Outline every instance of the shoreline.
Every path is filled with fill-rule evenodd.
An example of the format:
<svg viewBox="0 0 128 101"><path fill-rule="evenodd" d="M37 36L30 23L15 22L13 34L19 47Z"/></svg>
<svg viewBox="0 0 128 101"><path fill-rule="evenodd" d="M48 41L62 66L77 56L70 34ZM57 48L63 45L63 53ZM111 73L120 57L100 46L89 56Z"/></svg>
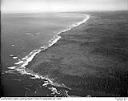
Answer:
<svg viewBox="0 0 128 101"><path fill-rule="evenodd" d="M39 78L36 80L42 80L40 76L48 78L41 87L45 87L49 89L54 94L58 94L58 96L62 94L64 96L78 96L83 97L90 96L95 97L102 96L108 96L113 97L111 96L122 97L128 95L128 90L127 86L128 82L128 67L127 69L128 63L128 33L127 35L128 29L128 13L120 12L107 12L99 13L93 12L95 13L89 13L91 17L88 22L81 25L73 29L66 32L60 33L61 39L57 41L57 43L45 50L36 55L34 59L27 66L25 70L29 72L30 76L34 71L35 75L29 78L34 79ZM43 89L39 91L42 96ZM53 86L59 84L59 87ZM51 84L54 83L54 85Z"/></svg>
<svg viewBox="0 0 128 101"><path fill-rule="evenodd" d="M13 70L18 72L23 75L26 74L32 76L32 78L36 79L40 79L47 80L47 82L43 82L45 83L41 86L46 86L46 88L48 84L49 86L49 84L54 86L56 87L60 87L71 90L71 88L67 87L63 84L59 84L50 78L48 77L43 76L37 73L35 73L32 71L27 69L26 67L32 60L33 62L33 60L38 53L39 55L39 53L44 51L51 47L58 42L61 38L61 33L64 33L70 30L71 30L76 27L79 26L87 21L90 17L90 16L86 14L86 18L85 18L81 21L71 25L71 26L59 32L50 40L49 41L48 45L44 46L42 46L38 49L36 49L32 51L26 56L21 59L18 59L18 62L14 63L15 65L7 68L10 69L4 73L13 73L10 71L14 71ZM48 89L50 89L54 93L58 94L57 89L53 87L49 87ZM66 95L67 96L68 96L68 92L67 89L65 93Z"/></svg>
<svg viewBox="0 0 128 101"><path fill-rule="evenodd" d="M18 62L14 63L16 65L20 65L18 66L11 66L7 68L10 69L16 69L19 68L17 69L23 68L24 70L25 66L27 66L29 62L31 62L36 55L41 52L44 51L50 47L52 47L55 43L56 45L57 41L61 39L61 35L59 34L64 33L78 26L79 26L84 23L88 20L90 16L88 15L85 16L88 18L83 18L85 19L81 21L71 25L71 26L57 33L57 35L53 36L54 37L50 40L49 41L48 45L46 46L42 46L38 49L32 51L27 55L21 59L18 59Z"/></svg>
<svg viewBox="0 0 128 101"><path fill-rule="evenodd" d="M61 40L60 40L52 47L51 47L47 50L38 54L34 60L28 67L29 68L36 72L38 72L43 75L48 75L53 78L55 78L55 81L62 83L63 83L68 87L72 89L67 93L71 96L73 95L80 96L88 96L86 95L95 96L121 96L122 94L126 94L126 84L127 86L126 79L127 64L126 60L128 60L127 56L127 29L125 25L127 26L126 19L128 15L124 16L121 16L124 14L103 13L99 14L93 13L95 14L91 14L91 20L90 20L86 23L71 30L61 34Z"/></svg>

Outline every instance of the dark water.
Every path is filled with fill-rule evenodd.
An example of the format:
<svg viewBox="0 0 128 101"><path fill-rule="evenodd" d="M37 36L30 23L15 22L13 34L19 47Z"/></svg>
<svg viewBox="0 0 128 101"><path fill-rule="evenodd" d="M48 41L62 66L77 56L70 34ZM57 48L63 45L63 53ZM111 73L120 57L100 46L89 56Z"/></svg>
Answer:
<svg viewBox="0 0 128 101"><path fill-rule="evenodd" d="M39 79L32 79L31 76L27 75L28 74L22 75L16 71L11 70L6 67L8 67L12 66L18 61L27 55L33 50L45 45L48 44L49 40L53 38L56 34L62 30L66 29L68 27L77 22L79 22L84 19L84 15L79 15L68 13L69 14L64 13L60 13L48 14L44 13L46 14L2 14L1 22L2 27L1 42L2 47L1 51L2 55L1 57L2 61L2 85L3 93L2 91L3 96L66 96L66 92L65 91L64 93L60 86L60 89L61 93L55 94L52 88L48 87L49 85L42 87L43 82L45 82L45 80ZM5 72L8 71L10 72Z"/></svg>

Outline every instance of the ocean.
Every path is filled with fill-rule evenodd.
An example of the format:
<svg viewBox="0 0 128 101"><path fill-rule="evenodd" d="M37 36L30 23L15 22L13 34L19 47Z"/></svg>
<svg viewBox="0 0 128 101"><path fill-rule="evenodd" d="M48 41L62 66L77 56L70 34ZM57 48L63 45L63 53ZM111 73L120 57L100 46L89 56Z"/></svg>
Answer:
<svg viewBox="0 0 128 101"><path fill-rule="evenodd" d="M65 86L67 85L62 84L54 83L54 80L52 80L46 75L45 77L36 73L35 73L27 68L25 67L27 66L29 62L31 62L36 55L37 54L45 50L50 47L58 41L61 37L59 34L66 31L70 30L75 27L85 22L89 19L89 16L84 14L70 13L43 13L39 14L2 14L1 19L1 49L2 74L2 82L3 96L68 96L67 92L71 89Z"/></svg>

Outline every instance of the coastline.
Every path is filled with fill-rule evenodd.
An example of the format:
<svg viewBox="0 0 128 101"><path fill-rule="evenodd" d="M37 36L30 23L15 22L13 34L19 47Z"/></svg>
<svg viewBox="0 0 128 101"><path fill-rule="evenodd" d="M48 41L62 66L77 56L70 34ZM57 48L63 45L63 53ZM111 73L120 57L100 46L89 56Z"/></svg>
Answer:
<svg viewBox="0 0 128 101"><path fill-rule="evenodd" d="M34 58L33 62L29 64L27 68L29 68L35 72L37 72L42 75L49 75L50 78L55 78L54 81L59 83L63 83L64 84L71 89L68 93L69 95L74 96L85 96L89 95L94 96L118 96L127 95L127 71L128 71L127 67L128 63L127 64L128 57L127 59L128 54L127 49L128 49L127 44L128 46L127 33L127 17L128 15L126 14L116 13L106 12L108 13L91 13L92 16L91 16L90 20L83 24L66 32L63 32L60 34L61 38L58 42L51 47L50 47L46 50L41 52Z"/></svg>
<svg viewBox="0 0 128 101"><path fill-rule="evenodd" d="M61 92L65 96L79 96L83 97L90 96L127 96L128 94L127 84L128 82L128 75L127 77L128 70L127 65L128 67L128 34L127 36L128 26L127 28L128 23L127 16L128 18L128 13L120 12L101 12L97 13L89 13L91 16L87 22L68 31L60 33L60 38L57 42L47 49L44 49L47 47L41 47L45 51L42 51L33 58L31 62L30 61L26 68L17 68L21 74L26 74L33 77L31 79L40 79L47 80L41 85L49 89L55 94L61 95Z"/></svg>
<svg viewBox="0 0 128 101"><path fill-rule="evenodd" d="M32 51L26 56L21 59L18 59L18 62L14 63L14 66L8 67L9 70L4 73L13 73L11 72L16 71L22 74L23 76L24 74L32 76L32 79L39 79L46 80L48 81L43 83L45 84L41 85L47 87L47 85L50 85L48 84L58 87L62 87L66 89L65 92L66 95L64 96L68 96L67 92L68 93L67 89L68 90L71 90L71 88L67 87L62 83L63 84L60 84L56 82L55 83L53 78L46 77L48 76L43 76L37 73L33 72L33 71L28 69L28 68L25 67L28 66L31 61L33 61L33 60L37 54L38 55L41 52L43 52L54 45L55 44L61 39L61 33L64 33L70 30L71 30L76 27L79 26L84 23L89 19L89 15L85 15L87 16L84 18L85 19L81 21L76 23L65 29L57 33L57 35L56 35L50 40L49 41L48 45L44 46L42 46L38 49L36 49ZM47 88L52 90L50 91L53 91L53 93L59 94L56 88L52 87Z"/></svg>
<svg viewBox="0 0 128 101"><path fill-rule="evenodd" d="M61 35L59 34L64 33L80 25L84 23L88 20L90 16L88 15L87 14L85 19L84 17L84 20L81 21L71 25L71 26L59 32L54 36L53 37L50 41L49 39L48 45L42 46L38 49L36 49L32 51L27 55L21 59L19 59L19 61L13 64L18 65L20 66L13 66L7 68L9 69L15 69L19 67L21 68L25 68L25 66L27 66L29 62L33 61L32 60L35 56L36 55L42 51L44 51L50 47L51 47L55 44L56 44L59 39L61 39Z"/></svg>

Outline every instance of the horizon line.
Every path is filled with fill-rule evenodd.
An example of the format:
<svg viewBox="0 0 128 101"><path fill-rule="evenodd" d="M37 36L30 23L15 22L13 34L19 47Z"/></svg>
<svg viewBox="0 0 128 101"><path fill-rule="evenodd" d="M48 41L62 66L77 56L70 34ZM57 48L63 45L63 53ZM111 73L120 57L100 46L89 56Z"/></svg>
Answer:
<svg viewBox="0 0 128 101"><path fill-rule="evenodd" d="M20 14L25 13L29 13L27 14L32 13L65 13L65 12L67 13L70 12L68 13L73 12L112 12L116 11L114 12L119 11L128 11L128 9L121 9L119 10L81 10L77 11L79 10L69 11L41 11L37 12L39 11L27 12L20 12L22 11L18 12L9 12L1 11L0 9L0 13L3 14L8 14L6 13L11 14L17 14L20 13L18 14L22 13Z"/></svg>

